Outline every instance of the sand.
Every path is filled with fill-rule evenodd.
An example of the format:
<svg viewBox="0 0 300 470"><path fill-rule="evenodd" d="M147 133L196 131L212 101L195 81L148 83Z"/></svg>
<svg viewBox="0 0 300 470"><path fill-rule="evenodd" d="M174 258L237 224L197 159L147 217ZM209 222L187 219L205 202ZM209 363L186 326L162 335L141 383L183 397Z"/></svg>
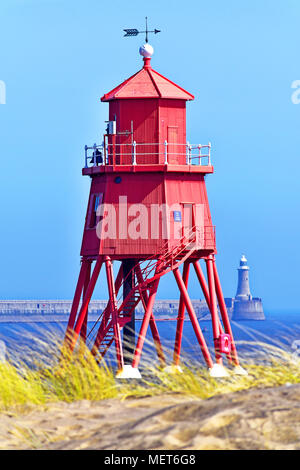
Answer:
<svg viewBox="0 0 300 470"><path fill-rule="evenodd" d="M0 440L0 449L84 450L89 449L124 450L220 450L251 449L266 450L293 450L300 449L300 384L298 385L287 385L275 388L254 389L217 396L205 400L173 394L153 397L135 398L125 400L111 399L97 402L81 401L68 404L63 402L53 403L43 407L31 406L19 411L1 413Z"/></svg>

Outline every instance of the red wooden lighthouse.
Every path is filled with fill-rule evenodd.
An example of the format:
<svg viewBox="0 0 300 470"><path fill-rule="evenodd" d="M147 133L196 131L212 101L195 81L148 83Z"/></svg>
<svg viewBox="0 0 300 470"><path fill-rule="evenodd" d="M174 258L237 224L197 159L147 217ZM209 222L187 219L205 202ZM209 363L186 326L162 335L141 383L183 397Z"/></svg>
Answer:
<svg viewBox="0 0 300 470"><path fill-rule="evenodd" d="M151 65L152 47L147 43L139 49L144 61L143 68L102 97L100 101L109 103L109 120L102 144L85 148L85 166L82 173L91 177L91 186L85 222L81 251L82 263L66 334L66 341L72 351L79 336L84 340L99 361L111 346L115 346L119 377L140 377L138 368L147 330L150 326L160 363L165 366L165 358L153 310L154 303L161 277L171 272L175 277L180 297L174 348L173 365L179 367L184 318L187 311L204 358L212 376L222 376L228 373L222 365L222 355L226 355L236 374L245 372L240 366L215 261L215 229L212 223L205 183L205 175L213 172L209 145L190 145L186 138L186 102L195 99L191 94L153 69ZM203 335L188 292L190 267L194 268L211 314L213 334L214 357L212 357ZM88 331L88 307L101 269L105 270L108 294L107 306L93 327ZM135 308L140 302L145 312L139 332L135 331ZM200 266L200 258L206 262L207 281ZM119 267L117 274L112 270L116 263Z"/></svg>

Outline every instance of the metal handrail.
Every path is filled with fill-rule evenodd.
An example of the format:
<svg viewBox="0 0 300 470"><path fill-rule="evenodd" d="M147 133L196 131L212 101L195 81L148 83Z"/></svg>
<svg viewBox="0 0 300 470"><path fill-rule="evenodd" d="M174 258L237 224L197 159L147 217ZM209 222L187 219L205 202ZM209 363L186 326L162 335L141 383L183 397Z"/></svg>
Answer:
<svg viewBox="0 0 300 470"><path fill-rule="evenodd" d="M169 157L174 155L179 156L185 156L185 163L188 165L196 165L201 166L206 165L211 166L211 143L203 145L199 144L190 144L188 141L186 144L165 142L161 142L141 143L134 141L131 143L110 143L104 142L100 145L95 144L92 146L85 146L85 168L92 166L99 166L111 164L112 159L115 165L116 159L131 158L131 164L136 166L138 157L143 157L154 156L158 157L163 156L164 164L169 164ZM158 147L158 151L139 151L139 147L143 146L147 146ZM173 151L175 146L178 150L184 149L184 151ZM118 162L117 165L124 165L124 163ZM138 163L145 166L148 163ZM206 153L202 153L204 148ZM207 160L203 164L203 159ZM161 146L163 147L161 151Z"/></svg>

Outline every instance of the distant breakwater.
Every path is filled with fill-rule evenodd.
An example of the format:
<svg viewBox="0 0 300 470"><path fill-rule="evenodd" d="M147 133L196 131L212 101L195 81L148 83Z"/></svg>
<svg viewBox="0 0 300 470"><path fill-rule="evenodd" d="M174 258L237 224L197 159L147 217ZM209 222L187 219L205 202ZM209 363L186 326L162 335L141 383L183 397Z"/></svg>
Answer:
<svg viewBox="0 0 300 470"><path fill-rule="evenodd" d="M26 323L31 322L68 322L72 304L72 300L0 300L0 323L5 323L22 322ZM154 305L154 314L157 320L176 320L178 315L179 299L157 299ZM96 321L107 306L107 300L91 300L89 306L89 321ZM211 318L205 299L193 299L192 302L196 315L201 320L208 320ZM247 302L243 302L245 305L245 318L241 310L238 320L248 319L259 320L265 320L263 313L257 310L247 312ZM231 320L235 304L234 299L225 299L230 320ZM144 312L143 306L140 302L135 309L137 320L142 319Z"/></svg>
<svg viewBox="0 0 300 470"><path fill-rule="evenodd" d="M0 322L53 322L67 322L68 320L72 305L72 300L0 300ZM157 319L176 319L179 305L179 300L156 300L154 310ZM90 321L96 321L107 306L107 301L103 300L91 300L89 307L89 315L88 317ZM209 313L205 300L192 300L196 314L200 317L202 317ZM141 319L144 312L142 304L139 304L136 308L136 318Z"/></svg>

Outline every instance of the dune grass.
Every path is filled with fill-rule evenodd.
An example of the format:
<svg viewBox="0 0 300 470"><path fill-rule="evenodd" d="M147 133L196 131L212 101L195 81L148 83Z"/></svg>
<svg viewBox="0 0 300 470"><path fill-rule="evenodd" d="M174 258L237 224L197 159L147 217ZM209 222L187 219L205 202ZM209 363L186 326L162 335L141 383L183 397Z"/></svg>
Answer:
<svg viewBox="0 0 300 470"><path fill-rule="evenodd" d="M231 374L228 378L216 379L210 377L205 367L187 363L182 366L183 373L171 374L149 364L145 369L142 380L116 380L115 371L103 363L101 368L87 349L82 344L77 352L70 357L66 356L62 359L58 360L57 354L58 348L53 349L50 362L35 359L34 367L20 362L10 361L0 364L0 411L24 405L46 405L47 403L59 401L71 402L79 400L89 400L96 401L111 398L116 398L122 400L132 397L138 397L168 393L174 393L203 399L217 395L253 387L272 387L287 384L300 383L300 360L282 349L264 344L265 358L256 364L252 360L243 362L243 366L248 372L248 376L238 376Z"/></svg>

